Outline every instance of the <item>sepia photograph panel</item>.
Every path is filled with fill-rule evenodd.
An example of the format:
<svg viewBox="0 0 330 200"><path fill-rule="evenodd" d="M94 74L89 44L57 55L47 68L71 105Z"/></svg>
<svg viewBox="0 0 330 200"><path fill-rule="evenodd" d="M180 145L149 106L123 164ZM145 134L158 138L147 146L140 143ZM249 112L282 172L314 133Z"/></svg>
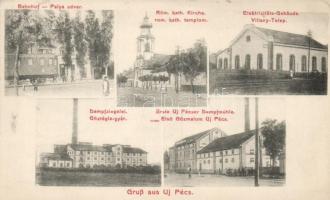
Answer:
<svg viewBox="0 0 330 200"><path fill-rule="evenodd" d="M284 108L284 99L250 98L228 98L217 101L214 107L225 112L233 112L232 116L222 122L212 122L204 125L179 126L168 126L164 133L164 142L165 146L164 159L164 185L173 187L175 186L184 187L226 187L255 186L281 186L285 185L286 169L285 165L286 161L286 126ZM270 108L274 103L279 106L275 108Z"/></svg>
<svg viewBox="0 0 330 200"><path fill-rule="evenodd" d="M112 45L114 12L110 10L36 10L19 9L15 10L5 10L5 96L66 97L114 97L114 66Z"/></svg>
<svg viewBox="0 0 330 200"><path fill-rule="evenodd" d="M123 107L195 107L206 106L207 90L207 44L203 35L199 30L205 25L199 25L191 23L182 24L168 23L157 21L157 12L153 11L144 12L138 11L129 11L130 15L123 11L118 11L117 16L121 19L116 31L121 33L117 38L121 47L118 48L117 55L117 95L118 106ZM192 33L187 35L186 29L191 29Z"/></svg>
<svg viewBox="0 0 330 200"><path fill-rule="evenodd" d="M44 99L38 101L37 107L36 166L36 184L42 186L60 186L127 187L155 187L161 185L161 148L158 141L161 137L161 131L160 127L146 122L139 112L131 112L123 117L131 120L129 127L125 122L119 122L111 121L110 117L96 117L105 112L118 113L127 112L113 108L105 109L106 102L98 101L98 106L95 105L95 100L82 100L74 99L58 100Z"/></svg>
<svg viewBox="0 0 330 200"><path fill-rule="evenodd" d="M219 28L217 31L217 38L211 36L210 40L218 41L210 46L209 65L210 76L209 81L209 93L216 96L221 95L327 95L328 53L328 13L299 12L290 12L283 23L271 21L276 17L272 18L264 11L265 16L261 19L258 14L249 14L248 11L241 12L229 12L225 13L235 19L235 27L232 26L232 21L220 20L213 24ZM230 27L227 30L220 27ZM245 12L248 17L243 16Z"/></svg>

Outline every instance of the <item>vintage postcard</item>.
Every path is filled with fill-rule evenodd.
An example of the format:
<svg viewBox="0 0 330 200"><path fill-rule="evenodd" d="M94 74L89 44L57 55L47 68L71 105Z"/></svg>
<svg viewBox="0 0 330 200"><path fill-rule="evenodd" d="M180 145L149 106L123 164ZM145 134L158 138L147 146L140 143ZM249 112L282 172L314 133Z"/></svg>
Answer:
<svg viewBox="0 0 330 200"><path fill-rule="evenodd" d="M103 0L83 1L61 0L0 0L0 199L8 200L97 199L137 199L234 200L244 198L282 200L328 200L330 196L329 151L330 109L328 92L329 84L328 80L330 29L330 2L326 0L252 0L248 1L240 0L147 0L137 1Z"/></svg>

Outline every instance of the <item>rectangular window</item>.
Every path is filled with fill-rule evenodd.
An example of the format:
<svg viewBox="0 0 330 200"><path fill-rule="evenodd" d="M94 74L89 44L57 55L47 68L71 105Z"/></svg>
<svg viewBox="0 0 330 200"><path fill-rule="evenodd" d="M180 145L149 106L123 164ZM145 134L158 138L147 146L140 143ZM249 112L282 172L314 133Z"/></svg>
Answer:
<svg viewBox="0 0 330 200"><path fill-rule="evenodd" d="M302 72L306 72L307 70L306 63L307 63L306 59L307 59L305 55L303 55L301 59L301 70Z"/></svg>
<svg viewBox="0 0 330 200"><path fill-rule="evenodd" d="M316 71L317 69L317 60L315 56L313 56L312 59L312 71Z"/></svg>
<svg viewBox="0 0 330 200"><path fill-rule="evenodd" d="M254 157L250 158L250 162L253 163L254 162L254 158L252 158Z"/></svg>
<svg viewBox="0 0 330 200"><path fill-rule="evenodd" d="M233 158L232 157L231 162L234 163L235 159Z"/></svg>
<svg viewBox="0 0 330 200"><path fill-rule="evenodd" d="M254 154L254 149L250 149L250 154Z"/></svg>

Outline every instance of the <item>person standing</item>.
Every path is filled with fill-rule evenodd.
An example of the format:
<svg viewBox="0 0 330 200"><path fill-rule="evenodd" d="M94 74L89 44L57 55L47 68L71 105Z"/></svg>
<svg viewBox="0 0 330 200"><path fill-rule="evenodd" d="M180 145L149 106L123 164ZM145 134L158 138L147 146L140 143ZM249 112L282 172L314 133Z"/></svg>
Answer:
<svg viewBox="0 0 330 200"><path fill-rule="evenodd" d="M191 167L189 165L188 170L188 178L191 178Z"/></svg>
<svg viewBox="0 0 330 200"><path fill-rule="evenodd" d="M110 84L107 76L104 76L103 81L103 94L104 96L108 96L110 92Z"/></svg>

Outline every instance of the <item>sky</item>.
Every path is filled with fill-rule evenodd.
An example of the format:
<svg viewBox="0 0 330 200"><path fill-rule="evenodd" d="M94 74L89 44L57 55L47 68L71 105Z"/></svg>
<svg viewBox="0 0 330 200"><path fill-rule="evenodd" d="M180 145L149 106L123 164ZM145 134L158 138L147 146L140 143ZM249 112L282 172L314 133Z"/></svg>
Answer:
<svg viewBox="0 0 330 200"><path fill-rule="evenodd" d="M149 113L147 109L142 111L141 109L128 109L130 114L128 117L129 125L125 122L118 123L110 122L97 122L89 120L89 109L117 109L105 100L87 100L79 99L78 106L78 142L91 142L96 145L109 144L125 144L140 148L148 152L148 162L161 164L162 150L159 146L161 142L161 127L156 124L149 123L145 117ZM53 144L66 144L71 143L73 99L45 99L38 101L36 119L37 123L37 143L37 152L53 152Z"/></svg>
<svg viewBox="0 0 330 200"><path fill-rule="evenodd" d="M179 123L167 123L164 132L164 151L175 144L174 143L188 136L199 133L212 128L216 127L220 129L229 135L240 133L244 131L244 107L245 103L244 98L223 98L215 98L209 103L209 107L204 110L214 110L231 109L236 113L233 115L228 115L228 121L224 122L213 122ZM259 128L262 122L267 119L275 119L278 121L282 121L286 119L285 114L285 100L282 98L276 98L272 97L270 98L264 97L259 99ZM254 98L250 98L250 128L251 130L255 128L255 102Z"/></svg>
<svg viewBox="0 0 330 200"><path fill-rule="evenodd" d="M329 34L328 29L328 14L326 14L328 6L320 1L316 2L312 1L310 2L306 1L300 4L299 1L274 1L270 4L264 1L259 0L251 1L243 1L231 0L225 1L220 0L216 1L211 1L202 5L198 1L179 2L175 4L167 2L166 6L159 3L153 5L149 2L149 9L143 7L144 5L128 4L127 10L117 10L115 13L115 56L115 63L117 74L133 66L136 56L136 38L140 33L139 27L146 12L153 23L152 33L155 37L155 53L172 54L178 45L183 49L191 47L196 39L203 38L206 40L210 53L227 48L230 43L242 30L245 24L251 24L251 17L242 15L242 10L265 11L269 10L274 11L297 11L300 15L284 17L288 22L283 24L279 23L255 23L256 26L299 34L306 34L309 29L313 34L313 38L324 44L328 43ZM207 19L208 23L167 23L155 22L156 10L163 10L168 12L180 10L184 12L188 10L199 11L203 11L206 15L202 17Z"/></svg>

